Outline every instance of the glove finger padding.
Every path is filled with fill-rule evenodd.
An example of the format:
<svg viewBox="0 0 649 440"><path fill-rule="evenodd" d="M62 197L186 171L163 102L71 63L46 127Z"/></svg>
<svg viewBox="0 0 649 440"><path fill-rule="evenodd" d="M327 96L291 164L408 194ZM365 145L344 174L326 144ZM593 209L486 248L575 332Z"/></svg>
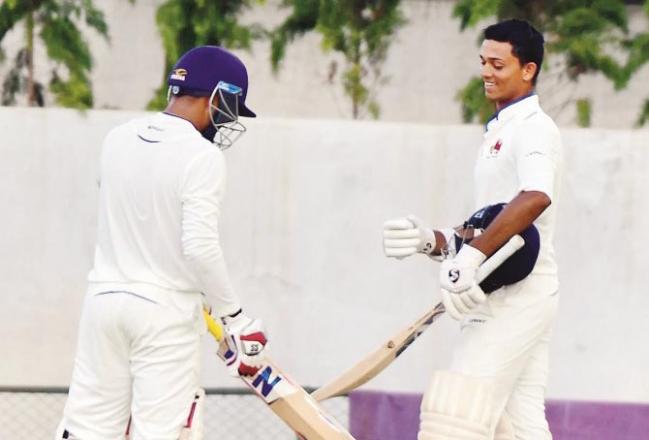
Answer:
<svg viewBox="0 0 649 440"><path fill-rule="evenodd" d="M418 230L413 228L407 229L385 229L383 233L384 239L414 239L419 238L419 234Z"/></svg>
<svg viewBox="0 0 649 440"><path fill-rule="evenodd" d="M409 220L405 218L398 218L400 219L389 220L384 223L383 239L383 245L385 256L400 259L410 256L417 252L417 248L420 242L419 237L419 232Z"/></svg>
<svg viewBox="0 0 649 440"><path fill-rule="evenodd" d="M406 239L384 239L384 248L406 248L411 247L416 249L420 242L420 238L410 238Z"/></svg>
<svg viewBox="0 0 649 440"><path fill-rule="evenodd" d="M455 307L461 314L465 314L469 312L470 311L472 307L464 301L464 299L461 294L453 293L455 292L450 292L451 297L451 301L452 301Z"/></svg>
<svg viewBox="0 0 649 440"><path fill-rule="evenodd" d="M455 294L465 307L470 310L474 308L484 301L479 297L478 292L474 292L476 285L475 285L467 290Z"/></svg>
<svg viewBox="0 0 649 440"><path fill-rule="evenodd" d="M411 214L407 216L406 219L411 222L412 225L416 228L418 228L422 226L423 225L423 221L418 217L414 215Z"/></svg>
<svg viewBox="0 0 649 440"><path fill-rule="evenodd" d="M405 248L384 248L385 255L388 257L400 258L404 258L412 255L417 252L417 249L413 247L409 247Z"/></svg>
<svg viewBox="0 0 649 440"><path fill-rule="evenodd" d="M413 223L409 219L405 218L397 218L399 219L394 219L384 222L384 230L394 230L413 229L414 227Z"/></svg>
<svg viewBox="0 0 649 440"><path fill-rule="evenodd" d="M470 289L462 293L462 294L471 299L475 306L483 303L486 299L486 295L483 291L478 284L474 284Z"/></svg>
<svg viewBox="0 0 649 440"><path fill-rule="evenodd" d="M411 215L406 218L402 218L388 221L384 223L383 239L383 245L386 256L390 257L403 258L414 254L418 252L429 255L434 251L436 244L434 232L431 229L420 226L422 222L416 216Z"/></svg>
<svg viewBox="0 0 649 440"><path fill-rule="evenodd" d="M441 289L442 301L448 314L455 320L461 320L463 316L461 312L457 309L452 299L455 294L444 289Z"/></svg>
<svg viewBox="0 0 649 440"><path fill-rule="evenodd" d="M455 293L442 288L442 300L446 309L453 318L457 320L462 319L462 316L469 313L486 300L486 296L480 287L476 284L469 289L459 293Z"/></svg>

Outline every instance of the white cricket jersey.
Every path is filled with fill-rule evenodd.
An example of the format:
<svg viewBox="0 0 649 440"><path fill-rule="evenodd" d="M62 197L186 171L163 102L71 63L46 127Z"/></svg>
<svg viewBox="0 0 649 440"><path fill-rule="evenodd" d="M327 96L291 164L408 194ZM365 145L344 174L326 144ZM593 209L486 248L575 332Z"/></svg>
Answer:
<svg viewBox="0 0 649 440"><path fill-rule="evenodd" d="M483 143L480 149L475 169L476 210L492 204L509 202L522 191L539 191L545 193L553 203L533 222L540 234L540 253L532 274L552 276L553 289L557 289L557 266L555 260L553 243L558 191L562 166L562 147L559 130L550 117L544 113L540 106L536 95L531 95L504 108L488 123Z"/></svg>
<svg viewBox="0 0 649 440"><path fill-rule="evenodd" d="M100 283L100 288L131 289L142 294L149 287L191 292L203 292L218 315L232 314L241 307L230 281L219 242L218 220L221 203L225 188L226 170L222 152L200 134L190 122L179 117L159 113L154 115L131 121L112 130L105 139L101 154L98 228L94 267L88 276L91 283Z"/></svg>

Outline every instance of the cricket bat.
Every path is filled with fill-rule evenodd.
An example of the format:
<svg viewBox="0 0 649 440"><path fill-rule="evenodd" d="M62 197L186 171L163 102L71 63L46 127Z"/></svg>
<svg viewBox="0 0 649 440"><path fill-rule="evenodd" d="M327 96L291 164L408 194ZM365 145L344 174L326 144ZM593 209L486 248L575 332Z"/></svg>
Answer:
<svg viewBox="0 0 649 440"><path fill-rule="evenodd" d="M266 358L265 363L254 377L241 377L242 381L269 406L271 410L285 422L298 436L302 440L355 440L346 429L324 411L315 399L270 360ZM223 328L208 312L204 310L204 317L210 332L218 342L221 350L227 350Z"/></svg>
<svg viewBox="0 0 649 440"><path fill-rule="evenodd" d="M332 397L343 395L359 387L378 375L403 352L440 316L445 312L444 306L441 302L409 326L395 335L352 367L325 385L314 391L311 395L318 401L322 401ZM479 267L477 275L478 282L482 281L506 260L525 244L521 235L515 235Z"/></svg>

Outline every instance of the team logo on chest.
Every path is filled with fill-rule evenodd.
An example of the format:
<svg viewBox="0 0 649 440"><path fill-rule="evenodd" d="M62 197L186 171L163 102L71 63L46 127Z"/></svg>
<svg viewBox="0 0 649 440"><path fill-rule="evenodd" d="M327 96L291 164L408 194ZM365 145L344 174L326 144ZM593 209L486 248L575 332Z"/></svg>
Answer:
<svg viewBox="0 0 649 440"><path fill-rule="evenodd" d="M493 157L497 156L500 151L502 147L502 140L498 139L489 149L489 157Z"/></svg>

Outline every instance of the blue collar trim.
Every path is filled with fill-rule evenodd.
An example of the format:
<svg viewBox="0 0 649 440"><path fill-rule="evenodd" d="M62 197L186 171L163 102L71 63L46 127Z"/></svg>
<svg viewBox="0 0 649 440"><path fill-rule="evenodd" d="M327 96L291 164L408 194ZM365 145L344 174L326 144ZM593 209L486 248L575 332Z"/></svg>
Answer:
<svg viewBox="0 0 649 440"><path fill-rule="evenodd" d="M506 105L502 108L494 113L487 121L485 124L485 130L487 130L488 125L492 120L497 119L498 119L499 114L505 109L511 106L532 96L536 95L535 91L530 92L530 93L513 100Z"/></svg>

